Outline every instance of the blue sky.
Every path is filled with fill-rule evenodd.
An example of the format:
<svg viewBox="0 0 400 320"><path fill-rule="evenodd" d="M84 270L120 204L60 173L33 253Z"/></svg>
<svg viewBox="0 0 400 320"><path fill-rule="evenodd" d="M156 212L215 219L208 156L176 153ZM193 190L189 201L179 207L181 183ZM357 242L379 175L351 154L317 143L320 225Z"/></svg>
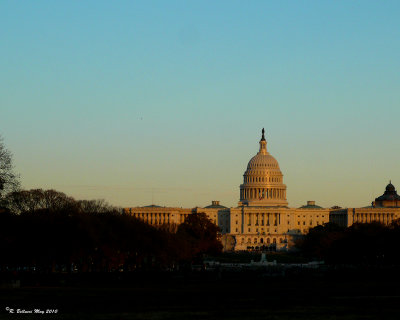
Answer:
<svg viewBox="0 0 400 320"><path fill-rule="evenodd" d="M0 1L0 133L14 156L15 165L25 188L54 188L78 198L103 198L118 206L145 205L154 202L161 205L189 207L206 205L212 200L219 200L227 206L236 206L239 195L239 186L248 161L257 152L261 128L265 127L269 151L279 161L288 189L289 206L299 206L309 200L316 200L320 205L365 206L382 193L389 179L400 189L399 149L400 87L400 3L396 1L99 1Z"/></svg>

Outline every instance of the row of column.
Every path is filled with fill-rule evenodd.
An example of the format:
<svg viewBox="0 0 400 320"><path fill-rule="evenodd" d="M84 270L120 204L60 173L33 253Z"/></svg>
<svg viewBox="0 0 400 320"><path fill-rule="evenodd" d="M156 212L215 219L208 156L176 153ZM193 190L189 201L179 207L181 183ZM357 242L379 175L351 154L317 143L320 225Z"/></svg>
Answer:
<svg viewBox="0 0 400 320"><path fill-rule="evenodd" d="M156 224L169 223L170 221L170 214L168 213L135 213L134 216L145 221L146 222L152 224Z"/></svg>
<svg viewBox="0 0 400 320"><path fill-rule="evenodd" d="M245 225L249 226L253 225L254 226L268 226L272 225L276 226L281 223L280 222L280 213L249 213L245 214L245 222L244 220Z"/></svg>
<svg viewBox="0 0 400 320"><path fill-rule="evenodd" d="M245 183L250 182L281 182L281 178L279 177L254 177L246 176L244 179L244 181Z"/></svg>
<svg viewBox="0 0 400 320"><path fill-rule="evenodd" d="M244 189L240 189L240 196L241 200L248 199L260 200L265 199L286 199L286 190L284 189L268 188L267 189L263 188L248 188Z"/></svg>
<svg viewBox="0 0 400 320"><path fill-rule="evenodd" d="M388 224L393 221L394 217L394 214L384 213L357 213L356 216L356 221L354 222L361 222L366 223L376 221Z"/></svg>

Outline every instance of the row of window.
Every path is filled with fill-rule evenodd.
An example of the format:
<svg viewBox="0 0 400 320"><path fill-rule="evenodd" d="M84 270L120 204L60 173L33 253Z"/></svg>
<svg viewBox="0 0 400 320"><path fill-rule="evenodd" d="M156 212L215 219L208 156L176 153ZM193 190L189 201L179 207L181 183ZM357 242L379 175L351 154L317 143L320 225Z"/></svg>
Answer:
<svg viewBox="0 0 400 320"><path fill-rule="evenodd" d="M264 233L264 228L261 228L260 231L262 233ZM258 229L257 227L255 232L259 233L257 232L259 232L259 227ZM251 228L248 228L248 232L251 232ZM277 231L277 229L274 229L275 234ZM268 229L268 232L270 232L270 229Z"/></svg>
<svg viewBox="0 0 400 320"><path fill-rule="evenodd" d="M270 177L252 177L247 176L244 180L246 182L280 182L280 178Z"/></svg>
<svg viewBox="0 0 400 320"><path fill-rule="evenodd" d="M306 215L303 215L303 218L306 218ZM320 216L324 218L326 216L322 215ZM298 219L299 218L302 216L298 215ZM317 219L319 216L320 215L316 215ZM288 216L289 216L289 215L288 214Z"/></svg>
<svg viewBox="0 0 400 320"><path fill-rule="evenodd" d="M269 244L273 243L276 244L278 240L279 243L284 243L286 240L283 238L268 238L270 237L262 238L253 238L253 241L251 237L250 237L246 239L242 237L241 242L242 244L246 243L250 244L251 243L258 244L256 243L264 244L262 243Z"/></svg>
<svg viewBox="0 0 400 320"><path fill-rule="evenodd" d="M309 225L312 226L313 225L313 221L311 220L310 219ZM318 225L320 225L320 222L318 221L315 223ZM306 221L303 221L303 225L306 225ZM302 222L298 221L298 225L302 224L300 223Z"/></svg>

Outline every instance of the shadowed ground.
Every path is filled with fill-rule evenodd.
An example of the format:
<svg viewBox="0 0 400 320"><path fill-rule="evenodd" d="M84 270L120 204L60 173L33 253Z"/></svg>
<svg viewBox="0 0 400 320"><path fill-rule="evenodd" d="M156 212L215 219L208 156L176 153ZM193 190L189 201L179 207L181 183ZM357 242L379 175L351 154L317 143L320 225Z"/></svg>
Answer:
<svg viewBox="0 0 400 320"><path fill-rule="evenodd" d="M313 274L279 277L271 277L262 273L249 272L236 274L198 273L186 275L164 276L158 273L153 277L149 274L123 278L117 275L111 279L105 279L110 276L90 276L90 279L67 280L61 287L46 287L43 279L39 279L36 287L24 287L17 289L0 289L0 297L2 306L1 319L31 319L35 318L58 319L379 319L400 319L400 301L399 278L388 274L376 274L371 280L366 274L358 275L355 280L353 275L328 274L321 276ZM28 309L39 308L43 310L54 308L59 310L58 315L10 315L5 312L5 307Z"/></svg>

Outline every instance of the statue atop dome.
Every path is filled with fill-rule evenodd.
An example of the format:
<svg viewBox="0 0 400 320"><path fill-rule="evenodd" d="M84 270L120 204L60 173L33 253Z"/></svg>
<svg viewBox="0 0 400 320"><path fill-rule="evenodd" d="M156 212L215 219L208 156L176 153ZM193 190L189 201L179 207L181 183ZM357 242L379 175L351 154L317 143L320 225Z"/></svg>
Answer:
<svg viewBox="0 0 400 320"><path fill-rule="evenodd" d="M262 137L259 143L260 145L260 147L259 152L263 154L268 154L267 151L267 147L266 149L267 143L267 142L265 138L265 131L263 127L262 132Z"/></svg>

